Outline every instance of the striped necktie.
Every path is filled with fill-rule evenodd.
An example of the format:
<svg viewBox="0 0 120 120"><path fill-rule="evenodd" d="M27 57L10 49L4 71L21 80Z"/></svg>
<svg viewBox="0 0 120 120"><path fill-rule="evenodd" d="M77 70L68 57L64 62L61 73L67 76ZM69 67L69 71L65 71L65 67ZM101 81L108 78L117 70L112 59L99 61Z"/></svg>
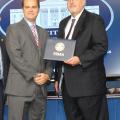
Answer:
<svg viewBox="0 0 120 120"><path fill-rule="evenodd" d="M33 24L31 29L33 34L34 42L38 47L39 45L38 34L37 33L36 26L34 25Z"/></svg>
<svg viewBox="0 0 120 120"><path fill-rule="evenodd" d="M66 37L66 39L68 39L70 35L72 28L75 22L75 19L72 19L71 25L68 33Z"/></svg>

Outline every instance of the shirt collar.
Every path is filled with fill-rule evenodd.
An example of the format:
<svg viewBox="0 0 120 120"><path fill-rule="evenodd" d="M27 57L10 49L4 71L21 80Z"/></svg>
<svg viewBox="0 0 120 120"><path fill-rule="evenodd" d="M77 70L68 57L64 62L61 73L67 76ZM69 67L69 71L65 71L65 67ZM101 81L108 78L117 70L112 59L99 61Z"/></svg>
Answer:
<svg viewBox="0 0 120 120"><path fill-rule="evenodd" d="M25 18L24 19L27 23L30 28L34 25L36 26L36 23L33 23L29 21Z"/></svg>
<svg viewBox="0 0 120 120"><path fill-rule="evenodd" d="M82 11L76 16L75 17L71 16L71 19L75 19L77 22L80 17L84 9L82 9Z"/></svg>

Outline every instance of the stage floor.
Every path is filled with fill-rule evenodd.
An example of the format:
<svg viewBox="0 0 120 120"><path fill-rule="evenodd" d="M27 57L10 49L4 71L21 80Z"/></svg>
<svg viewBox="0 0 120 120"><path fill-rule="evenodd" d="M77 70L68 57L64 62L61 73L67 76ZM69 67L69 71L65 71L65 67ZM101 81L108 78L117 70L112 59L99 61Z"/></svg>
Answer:
<svg viewBox="0 0 120 120"><path fill-rule="evenodd" d="M64 111L62 99L52 98L50 99L48 99L47 104L46 120L66 120ZM109 116L110 117L109 120L120 120L120 97L118 96L110 97L109 95L108 100ZM4 120L8 120L8 108L6 104L5 109L4 116Z"/></svg>

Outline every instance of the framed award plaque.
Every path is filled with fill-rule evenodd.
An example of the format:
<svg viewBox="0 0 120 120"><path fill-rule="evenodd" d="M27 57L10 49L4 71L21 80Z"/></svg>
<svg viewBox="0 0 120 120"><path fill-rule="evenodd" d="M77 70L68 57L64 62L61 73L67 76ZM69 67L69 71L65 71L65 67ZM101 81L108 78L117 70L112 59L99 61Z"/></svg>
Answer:
<svg viewBox="0 0 120 120"><path fill-rule="evenodd" d="M65 61L69 59L74 55L74 52L76 41L74 40L57 39L53 40L55 39L48 39L46 45L44 55L44 59L58 61Z"/></svg>

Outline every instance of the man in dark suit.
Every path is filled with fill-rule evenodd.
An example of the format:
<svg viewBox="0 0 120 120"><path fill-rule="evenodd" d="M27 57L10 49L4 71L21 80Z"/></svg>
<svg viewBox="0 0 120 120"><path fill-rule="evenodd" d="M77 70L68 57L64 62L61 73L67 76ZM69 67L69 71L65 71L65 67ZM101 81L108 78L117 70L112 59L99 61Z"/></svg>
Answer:
<svg viewBox="0 0 120 120"><path fill-rule="evenodd" d="M0 120L3 120L4 104L5 104L6 97L4 93L4 91L6 84L7 77L9 68L9 59L6 51L5 42L4 44L5 40L2 40L4 39L0 37Z"/></svg>
<svg viewBox="0 0 120 120"><path fill-rule="evenodd" d="M6 95L4 93L5 88L6 84L7 78L9 67L9 58L6 50L5 43L5 38L1 36L0 37L0 120L3 120L4 104L5 106ZM0 20L1 22L1 18L0 16Z"/></svg>
<svg viewBox="0 0 120 120"><path fill-rule="evenodd" d="M39 0L22 0L22 5L23 9L24 17L20 22L10 25L7 30L6 41L6 46L10 60L10 68L8 76L8 79L6 87L6 92L8 100L8 109L9 107L8 116L9 114L8 119L11 120L40 120L44 120L45 115L46 101L47 93L46 88L46 84L49 80L51 75L51 62L43 59L43 55L46 42L46 41L48 37L48 33L42 28L36 25L35 21L39 11Z"/></svg>
<svg viewBox="0 0 120 120"><path fill-rule="evenodd" d="M55 87L55 88L58 93L58 82L61 78L61 74L62 68L61 66L63 66L64 70L62 86L62 91L64 106L66 114L67 120L108 120L108 112L106 94L106 78L104 65L103 61L105 53L106 55L108 44L107 37L103 20L100 16L93 13L87 12L84 8L86 1L84 0L67 0L67 6L69 11L72 14L61 21L59 26L58 37L61 38L71 39L76 40L76 45L73 57L67 60L62 63L62 62L57 63L56 68L56 78ZM67 32L70 30L71 22L73 25L71 31L72 32ZM73 19L75 19L74 23L72 23Z"/></svg>

